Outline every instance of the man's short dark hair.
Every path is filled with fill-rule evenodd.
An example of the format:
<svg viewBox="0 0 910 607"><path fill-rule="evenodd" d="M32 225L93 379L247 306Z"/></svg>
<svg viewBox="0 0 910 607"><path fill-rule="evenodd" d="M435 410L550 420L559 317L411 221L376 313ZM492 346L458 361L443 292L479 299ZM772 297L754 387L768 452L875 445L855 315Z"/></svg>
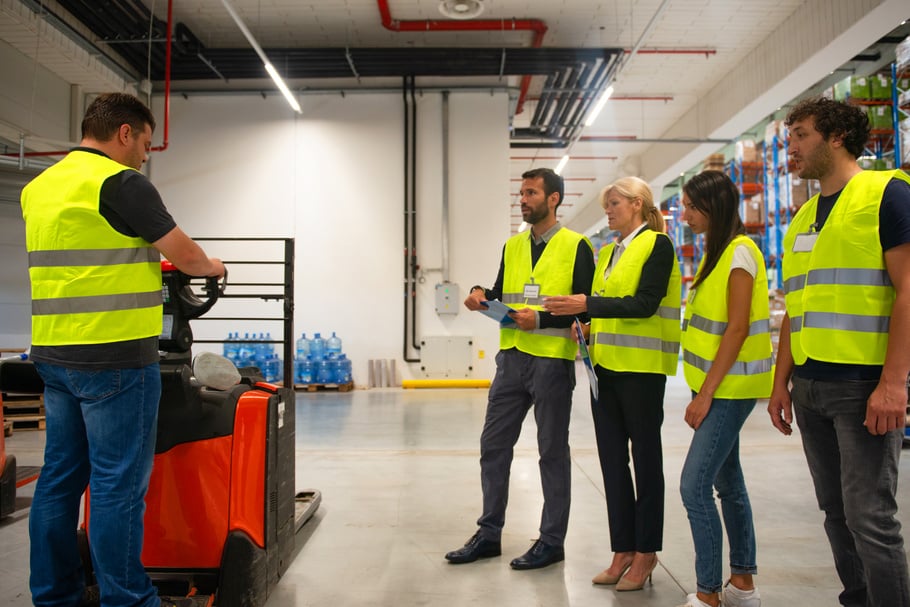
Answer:
<svg viewBox="0 0 910 607"><path fill-rule="evenodd" d="M98 96L87 108L81 126L83 138L89 137L98 141L108 141L112 139L122 124L129 124L134 130L142 131L147 123L154 132L155 126L155 120L151 111L143 102L133 95L122 93L105 93Z"/></svg>
<svg viewBox="0 0 910 607"><path fill-rule="evenodd" d="M855 159L862 155L870 134L870 126L867 114L861 107L823 97L812 97L799 102L787 115L785 123L788 127L797 122L810 118L814 119L815 128L828 142L832 136L839 136L843 138L844 147Z"/></svg>
<svg viewBox="0 0 910 607"><path fill-rule="evenodd" d="M554 192L558 193L558 200L556 208L562 203L564 195L564 182L562 177L551 169L547 168L537 168L526 171L522 175L522 179L532 179L543 178L545 196L548 197Z"/></svg>

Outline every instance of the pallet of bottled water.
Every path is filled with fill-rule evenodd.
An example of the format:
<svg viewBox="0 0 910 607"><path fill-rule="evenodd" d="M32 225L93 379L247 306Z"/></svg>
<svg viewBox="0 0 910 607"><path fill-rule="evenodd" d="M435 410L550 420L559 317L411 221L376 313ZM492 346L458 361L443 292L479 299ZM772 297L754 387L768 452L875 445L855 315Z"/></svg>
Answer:
<svg viewBox="0 0 910 607"><path fill-rule="evenodd" d="M304 332L296 343L294 370L294 385L295 389L313 392L323 389L336 390L343 392L353 389L351 362L342 351L342 340L333 332L331 337L323 338L320 333L314 333L312 338L308 338Z"/></svg>

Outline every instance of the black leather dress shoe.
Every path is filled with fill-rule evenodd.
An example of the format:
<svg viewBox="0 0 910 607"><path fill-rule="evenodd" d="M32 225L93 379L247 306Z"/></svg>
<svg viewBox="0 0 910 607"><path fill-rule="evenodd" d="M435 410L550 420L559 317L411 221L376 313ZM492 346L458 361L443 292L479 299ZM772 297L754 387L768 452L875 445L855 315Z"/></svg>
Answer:
<svg viewBox="0 0 910 607"><path fill-rule="evenodd" d="M462 548L447 553L445 557L450 563L457 564L468 563L473 562L481 558L487 558L501 555L501 542L488 540L483 538L478 530L468 541Z"/></svg>
<svg viewBox="0 0 910 607"><path fill-rule="evenodd" d="M553 546L545 543L538 539L534 543L527 553L521 556L512 560L510 565L513 569L520 570L537 569L565 560L564 549L562 546Z"/></svg>

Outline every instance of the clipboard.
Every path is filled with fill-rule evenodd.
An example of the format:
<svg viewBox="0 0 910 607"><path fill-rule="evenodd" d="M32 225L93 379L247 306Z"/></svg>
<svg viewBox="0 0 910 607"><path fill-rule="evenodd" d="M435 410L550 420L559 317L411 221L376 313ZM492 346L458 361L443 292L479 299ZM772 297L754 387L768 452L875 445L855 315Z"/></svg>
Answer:
<svg viewBox="0 0 910 607"><path fill-rule="evenodd" d="M503 326L516 325L515 321L507 315L514 310L498 300L488 300L481 302L486 308L479 311Z"/></svg>
<svg viewBox="0 0 910 607"><path fill-rule="evenodd" d="M598 381L591 361L588 347L585 340L580 321L576 317L573 326L575 330L580 354L588 377L592 395L595 401L598 399Z"/></svg>

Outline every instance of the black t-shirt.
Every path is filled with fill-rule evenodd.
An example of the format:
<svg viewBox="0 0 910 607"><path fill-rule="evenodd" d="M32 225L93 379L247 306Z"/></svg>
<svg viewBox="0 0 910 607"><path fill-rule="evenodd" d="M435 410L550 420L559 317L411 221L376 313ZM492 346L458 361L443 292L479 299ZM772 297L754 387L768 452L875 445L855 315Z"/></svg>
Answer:
<svg viewBox="0 0 910 607"><path fill-rule="evenodd" d="M879 212L879 238L883 252L903 244L910 242L910 184L900 179L892 179L884 189ZM834 363L815 360L810 358L802 365L795 366L793 374L799 378L832 381L859 380L879 380L883 366ZM819 196L816 218L816 229L821 230L827 220L834 205L843 190L829 196Z"/></svg>
<svg viewBox="0 0 910 607"><path fill-rule="evenodd" d="M176 223L165 207L158 191L142 173L128 169L105 179L100 191L99 212L115 230L129 237L140 237L151 243L158 240L176 227ZM157 336L147 338L102 344L55 346L32 346L30 356L33 360L79 369L131 368L143 367L159 360ZM82 147L73 150L105 155L98 150Z"/></svg>

